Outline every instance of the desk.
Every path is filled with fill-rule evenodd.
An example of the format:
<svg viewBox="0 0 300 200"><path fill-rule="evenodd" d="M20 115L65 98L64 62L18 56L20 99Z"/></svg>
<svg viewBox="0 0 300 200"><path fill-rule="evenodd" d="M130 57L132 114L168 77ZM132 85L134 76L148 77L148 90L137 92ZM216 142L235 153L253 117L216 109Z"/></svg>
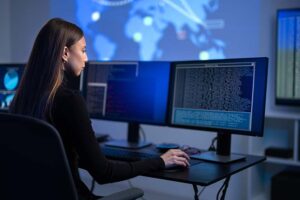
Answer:
<svg viewBox="0 0 300 200"><path fill-rule="evenodd" d="M178 182L188 183L203 186L207 186L239 172L245 169L255 165L267 159L262 156L257 156L245 155L246 159L245 160L232 163L228 164L219 164L211 162L202 161L201 163L191 166L183 171L169 172L162 171L152 172L145 175L150 177L162 179L170 180Z"/></svg>
<svg viewBox="0 0 300 200"><path fill-rule="evenodd" d="M267 158L263 156L244 155L246 158L243 160L228 164L221 164L210 162L202 161L198 164L193 165L181 171L175 171L170 172L161 170L162 171L157 171L145 174L143 176L174 181L179 182L193 184L203 186L207 186L239 172L250 167L262 162ZM153 145L152 146L145 148L137 150L131 150L134 151L149 153L157 153L157 151ZM100 147L103 148L102 144Z"/></svg>

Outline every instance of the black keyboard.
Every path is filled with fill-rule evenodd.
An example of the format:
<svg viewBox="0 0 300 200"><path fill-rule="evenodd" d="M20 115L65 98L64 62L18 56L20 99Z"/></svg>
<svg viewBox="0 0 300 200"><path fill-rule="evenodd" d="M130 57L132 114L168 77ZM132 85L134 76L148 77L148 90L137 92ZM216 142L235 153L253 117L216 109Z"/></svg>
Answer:
<svg viewBox="0 0 300 200"><path fill-rule="evenodd" d="M154 154L140 152L124 149L118 148L102 147L102 151L105 155L108 158L117 160L130 161L137 161L151 158L155 158L160 157L158 156L160 155L152 153Z"/></svg>

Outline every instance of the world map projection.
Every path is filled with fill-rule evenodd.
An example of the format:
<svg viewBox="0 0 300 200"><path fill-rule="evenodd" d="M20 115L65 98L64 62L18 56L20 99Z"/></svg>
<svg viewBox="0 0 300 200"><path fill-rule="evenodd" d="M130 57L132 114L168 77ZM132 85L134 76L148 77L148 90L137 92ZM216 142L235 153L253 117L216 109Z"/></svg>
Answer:
<svg viewBox="0 0 300 200"><path fill-rule="evenodd" d="M203 60L225 58L225 53L226 45L224 41L214 36L213 30L219 29L223 29L225 22L221 19L218 20L208 19L209 15L218 11L219 5L219 0L115 0L76 0L76 5L75 9L77 24L83 29L88 44L87 49L89 56L98 60L165 60L196 59Z"/></svg>

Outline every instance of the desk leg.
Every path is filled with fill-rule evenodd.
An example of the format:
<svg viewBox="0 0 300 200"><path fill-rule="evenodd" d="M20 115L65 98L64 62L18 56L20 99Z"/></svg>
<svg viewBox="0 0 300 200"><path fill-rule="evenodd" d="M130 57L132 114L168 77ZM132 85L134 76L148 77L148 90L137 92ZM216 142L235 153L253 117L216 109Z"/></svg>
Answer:
<svg viewBox="0 0 300 200"><path fill-rule="evenodd" d="M194 198L195 200L199 200L198 193L198 188L196 184L193 184L194 194Z"/></svg>

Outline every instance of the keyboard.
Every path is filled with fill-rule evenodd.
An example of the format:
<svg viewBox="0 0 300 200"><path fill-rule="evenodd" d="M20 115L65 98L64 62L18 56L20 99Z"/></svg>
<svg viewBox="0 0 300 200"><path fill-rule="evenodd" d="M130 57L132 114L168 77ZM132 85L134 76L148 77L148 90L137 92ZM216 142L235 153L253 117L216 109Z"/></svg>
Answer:
<svg viewBox="0 0 300 200"><path fill-rule="evenodd" d="M119 148L101 147L102 151L105 155L107 158L112 159L126 161L137 161L152 158L156 158L160 156L161 155L157 154L153 153L154 154L148 153L140 152L124 149Z"/></svg>

